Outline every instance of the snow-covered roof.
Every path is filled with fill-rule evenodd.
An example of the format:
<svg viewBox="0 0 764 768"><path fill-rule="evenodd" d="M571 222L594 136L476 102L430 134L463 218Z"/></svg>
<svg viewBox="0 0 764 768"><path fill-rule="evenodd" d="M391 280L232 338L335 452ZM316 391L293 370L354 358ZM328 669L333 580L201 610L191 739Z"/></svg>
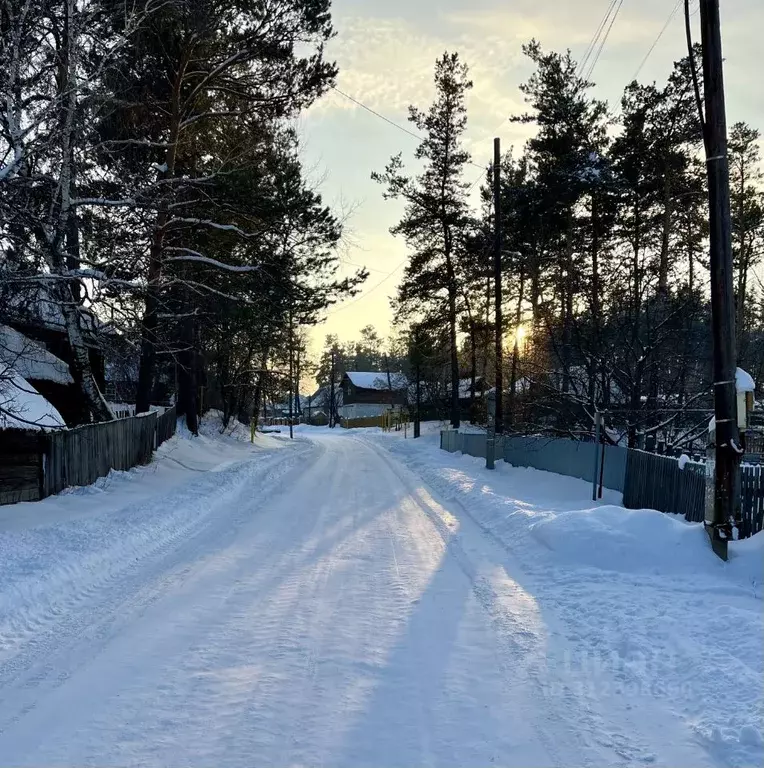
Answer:
<svg viewBox="0 0 764 768"><path fill-rule="evenodd" d="M17 372L10 369L5 372L0 380L0 429L7 428L13 428L29 430L56 429L67 428L64 419L51 403L46 400L38 391Z"/></svg>
<svg viewBox="0 0 764 768"><path fill-rule="evenodd" d="M51 292L50 287L41 282L15 288L13 292L5 292L0 300L2 307L0 313L3 318L12 322L62 332L66 331L66 324L60 301ZM115 334L114 328L100 321L89 308L81 306L78 310L80 328L86 341L94 342L99 334Z"/></svg>
<svg viewBox="0 0 764 768"><path fill-rule="evenodd" d="M471 396L471 386L472 382L471 378L464 378L459 380L459 399L465 399ZM476 394L482 391L482 376L476 376L475 380L476 388ZM451 393L451 386L449 381L446 385L446 392Z"/></svg>
<svg viewBox="0 0 764 768"><path fill-rule="evenodd" d="M736 388L738 392L755 392L755 383L751 375L746 371L738 367L736 370Z"/></svg>
<svg viewBox="0 0 764 768"><path fill-rule="evenodd" d="M397 390L407 389L408 383L404 374L400 373L389 373L389 382L387 372L369 372L347 371L345 375L349 378L353 385L359 388L377 390L386 390L390 388Z"/></svg>
<svg viewBox="0 0 764 768"><path fill-rule="evenodd" d="M38 343L29 339L19 332L9 326L0 325L0 372L4 369L9 367L25 379L42 380L63 384L71 384L73 380L66 363L51 353Z"/></svg>

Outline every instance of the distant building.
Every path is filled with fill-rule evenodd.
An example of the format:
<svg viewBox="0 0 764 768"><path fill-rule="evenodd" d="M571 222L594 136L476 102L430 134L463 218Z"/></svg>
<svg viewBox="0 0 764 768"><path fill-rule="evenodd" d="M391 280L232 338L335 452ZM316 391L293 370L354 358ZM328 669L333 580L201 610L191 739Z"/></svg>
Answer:
<svg viewBox="0 0 764 768"><path fill-rule="evenodd" d="M342 394L342 405L338 407L339 416L346 419L374 417L393 407L407 405L409 382L403 373L349 371L343 376L340 387Z"/></svg>

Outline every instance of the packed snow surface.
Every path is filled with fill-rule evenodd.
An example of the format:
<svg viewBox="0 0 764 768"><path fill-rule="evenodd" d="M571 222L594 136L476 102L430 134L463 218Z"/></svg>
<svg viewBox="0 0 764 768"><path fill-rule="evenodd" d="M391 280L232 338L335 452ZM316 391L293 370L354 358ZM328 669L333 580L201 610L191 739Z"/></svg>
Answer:
<svg viewBox="0 0 764 768"><path fill-rule="evenodd" d="M702 528L650 510L625 511L614 493L593 507L586 482L499 463L492 474L481 461L439 451L436 425L426 425L417 442L397 432L298 428L294 442L281 435L258 435L253 446L237 424L226 435L208 418L197 439L183 432L163 445L154 464L36 503L0 508L0 763L9 765L372 766L734 766L762 764L762 535L732 544L729 564L711 556Z"/></svg>

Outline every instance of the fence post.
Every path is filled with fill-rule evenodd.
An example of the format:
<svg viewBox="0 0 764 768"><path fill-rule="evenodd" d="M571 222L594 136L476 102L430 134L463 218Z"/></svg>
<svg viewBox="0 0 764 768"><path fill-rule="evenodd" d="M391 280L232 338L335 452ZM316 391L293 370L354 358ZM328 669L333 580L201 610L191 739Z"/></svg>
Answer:
<svg viewBox="0 0 764 768"><path fill-rule="evenodd" d="M487 398L487 405L488 425L486 449L486 468L490 470L495 469L495 442L496 438L495 434L496 426L496 394L495 390L488 393Z"/></svg>
<svg viewBox="0 0 764 768"><path fill-rule="evenodd" d="M596 410L594 419L595 433L593 459L592 492L592 500L597 501L597 493L599 469L599 461L600 439L602 419L602 413Z"/></svg>

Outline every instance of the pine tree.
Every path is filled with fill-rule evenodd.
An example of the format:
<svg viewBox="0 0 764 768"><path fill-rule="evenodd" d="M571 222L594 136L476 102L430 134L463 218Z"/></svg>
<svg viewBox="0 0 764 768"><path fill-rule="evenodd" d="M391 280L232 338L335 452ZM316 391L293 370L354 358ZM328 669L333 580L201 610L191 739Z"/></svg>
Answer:
<svg viewBox="0 0 764 768"><path fill-rule="evenodd" d="M400 154L392 159L383 173L373 173L372 178L386 186L385 198L405 201L404 217L390 231L404 238L411 252L396 301L397 314L401 318L424 314L448 325L450 351L450 417L452 426L456 428L460 425L458 339L458 307L460 295L459 262L464 255L464 241L467 224L466 188L461 175L470 155L462 148L462 137L467 124L465 93L473 86L467 77L467 68L456 53L445 53L435 64L436 99L426 113L410 106L409 120L425 136L414 154L425 166L418 176L406 176Z"/></svg>

